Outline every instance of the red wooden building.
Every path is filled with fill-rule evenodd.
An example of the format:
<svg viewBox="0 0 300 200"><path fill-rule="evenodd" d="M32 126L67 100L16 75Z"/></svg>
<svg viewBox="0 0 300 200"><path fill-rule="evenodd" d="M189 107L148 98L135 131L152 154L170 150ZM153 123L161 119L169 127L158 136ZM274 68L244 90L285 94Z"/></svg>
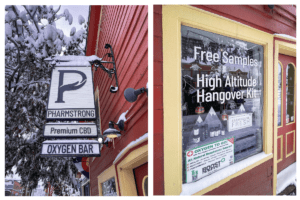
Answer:
<svg viewBox="0 0 300 200"><path fill-rule="evenodd" d="M174 5L154 5L154 12L154 110L154 185L154 195L257 195L276 195L277 175L296 161L296 37L296 5L196 5L192 6ZM240 68L247 78L256 76L261 88L256 90L260 95L259 103L260 109L247 110L246 104L253 101L235 103L237 107L243 104L247 112L253 113L253 122L258 128L254 134L256 139L254 153L245 154L250 148L241 151L244 156L239 162L231 162L228 166L218 170L208 176L197 178L198 172L193 172L193 179L188 183L187 175L193 166L186 165L185 156L192 156L193 150L189 154L184 151L192 136L197 140L196 133L185 140L184 134L188 128L186 119L195 115L194 110L197 105L191 97L193 90L186 90L186 85L194 83L184 80L183 75L199 72L183 68L197 62L199 67L206 65L218 69L219 55L228 55L241 56L244 51L251 57L258 60L259 69L243 67ZM203 49L207 52L212 51L211 55L217 54L215 58L207 56L204 64L202 58ZM222 109L215 105L206 103L207 107L212 106L221 120L218 109L222 115ZM220 63L232 71L237 66ZM237 113L232 110L225 110L229 116ZM236 133L235 138L245 130L240 128ZM197 141L213 139L204 136ZM261 75L257 75L257 69L262 71ZM190 97L189 104L184 104ZM229 136L233 132L224 133ZM230 54L221 54L225 51ZM237 161L236 151L234 155ZM219 167L216 163L213 167ZM188 111L187 107L192 107ZM195 141L191 147L195 146Z"/></svg>
<svg viewBox="0 0 300 200"><path fill-rule="evenodd" d="M114 139L108 142L108 146L104 145L101 151L101 156L96 158L89 158L90 196L115 195L121 196L136 195L147 195L148 171L148 97L146 92L140 94L135 102L131 103L127 101L124 96L124 91L128 88L140 89L141 88L147 88L148 76L148 10L147 6L105 6L91 6L89 24L86 52L86 56L95 55L107 61L111 61L110 57L104 57L105 53L110 53L109 49L105 49L105 44L110 44L113 50L116 64L117 75L119 87L116 93L110 93L110 86L115 84L115 79L114 74L111 78L102 70L93 71L94 81L95 103L98 110L98 123L101 135L107 129L110 121L117 123L121 115L126 117L125 126L125 130L121 131L121 136ZM112 64L103 64L108 68L112 68ZM119 130L117 126L114 127Z"/></svg>

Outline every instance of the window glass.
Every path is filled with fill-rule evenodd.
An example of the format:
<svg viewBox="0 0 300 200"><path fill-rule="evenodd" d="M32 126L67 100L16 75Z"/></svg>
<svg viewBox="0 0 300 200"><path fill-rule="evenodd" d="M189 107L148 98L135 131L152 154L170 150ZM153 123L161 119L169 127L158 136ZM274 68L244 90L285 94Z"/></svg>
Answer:
<svg viewBox="0 0 300 200"><path fill-rule="evenodd" d="M282 93L282 72L280 63L278 63L278 124L276 125L281 126L281 118L282 112L281 114L281 109L282 97L281 99Z"/></svg>
<svg viewBox="0 0 300 200"><path fill-rule="evenodd" d="M113 178L109 179L106 181L102 183L102 195L105 196L117 196L116 187L115 180L114 176Z"/></svg>
<svg viewBox="0 0 300 200"><path fill-rule="evenodd" d="M186 183L196 181L213 173L218 170L233 164L257 153L262 151L263 101L263 65L264 51L263 46L248 42L185 26L181 27L182 56L181 60L182 80L182 116L183 182Z"/></svg>
<svg viewBox="0 0 300 200"><path fill-rule="evenodd" d="M287 67L286 74L286 123L294 122L294 66L291 64L290 63Z"/></svg>

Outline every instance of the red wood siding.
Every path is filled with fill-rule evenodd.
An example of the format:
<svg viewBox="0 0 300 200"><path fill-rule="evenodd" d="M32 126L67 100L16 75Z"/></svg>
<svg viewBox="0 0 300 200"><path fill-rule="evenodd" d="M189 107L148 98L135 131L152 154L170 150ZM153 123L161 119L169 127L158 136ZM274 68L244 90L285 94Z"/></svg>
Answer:
<svg viewBox="0 0 300 200"><path fill-rule="evenodd" d="M252 27L272 34L277 33L290 35L296 38L296 7L288 5L275 5L273 11L266 6L262 5L192 5L202 9L219 15L239 22Z"/></svg>
<svg viewBox="0 0 300 200"><path fill-rule="evenodd" d="M154 44L153 50L154 50L153 54L154 64L154 112L153 116L154 132L154 138L153 145L154 152L153 156L154 162L154 172L153 170L154 175L153 180L154 180L153 189L154 195L164 195L164 167L163 163L164 159L163 154L163 67L162 44L162 5L154 5L153 24L154 30L154 36L153 40Z"/></svg>
<svg viewBox="0 0 300 200"><path fill-rule="evenodd" d="M205 194L208 195L273 195L273 187L272 183L273 179L273 160L271 159L266 162L239 176L235 178L234 178L225 184Z"/></svg>
<svg viewBox="0 0 300 200"><path fill-rule="evenodd" d="M125 89L131 87L137 89L145 87L148 81L148 10L147 6L102 6L102 13L98 38L96 55L101 58L110 51L104 48L106 43L111 44L114 52L119 84L119 88L118 92L114 94L109 92L110 85L115 85L115 80L109 78L106 73L99 69L94 73L94 87L99 89L99 101L101 125L102 132L107 129L109 121L117 122L120 115L125 111L129 110L126 116L128 121L126 123L126 132L123 131L121 137L114 140L114 146L108 147L104 146L101 152L101 157L95 159L90 165L90 173L91 195L98 196L98 183L97 176L113 164L115 158L121 150L125 148L130 142L135 140L148 132L148 98L146 93L141 94L135 103L130 103L125 100L124 93ZM104 60L110 60L107 56ZM112 66L107 65L108 68L112 68ZM93 48L93 44L91 44L90 48Z"/></svg>

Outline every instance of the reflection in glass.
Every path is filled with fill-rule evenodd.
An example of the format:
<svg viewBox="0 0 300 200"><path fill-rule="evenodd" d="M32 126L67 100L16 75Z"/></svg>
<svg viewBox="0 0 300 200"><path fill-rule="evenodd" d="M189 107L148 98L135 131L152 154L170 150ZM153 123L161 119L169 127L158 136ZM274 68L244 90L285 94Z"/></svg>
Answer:
<svg viewBox="0 0 300 200"><path fill-rule="evenodd" d="M282 92L282 71L280 63L278 63L278 121L277 125L280 126L281 126L281 114L282 116L281 110L281 106L282 100L281 96Z"/></svg>
<svg viewBox="0 0 300 200"><path fill-rule="evenodd" d="M115 179L114 177L113 177L102 183L102 195L105 196L117 196L116 188Z"/></svg>
<svg viewBox="0 0 300 200"><path fill-rule="evenodd" d="M182 147L183 183L193 182L211 174L218 170L235 163L257 153L262 151L263 101L263 77L264 50L263 46L248 42L185 26L181 26L181 47L182 55L181 59L182 85Z"/></svg>
<svg viewBox="0 0 300 200"><path fill-rule="evenodd" d="M286 71L286 124L291 123L289 122L294 122L294 85L294 67L292 64L288 64Z"/></svg>

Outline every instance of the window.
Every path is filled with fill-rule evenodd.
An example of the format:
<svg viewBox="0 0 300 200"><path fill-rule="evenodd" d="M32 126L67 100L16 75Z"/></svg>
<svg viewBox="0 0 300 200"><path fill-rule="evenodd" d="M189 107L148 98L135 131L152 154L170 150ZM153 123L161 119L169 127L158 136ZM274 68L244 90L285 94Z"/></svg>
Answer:
<svg viewBox="0 0 300 200"><path fill-rule="evenodd" d="M117 196L116 188L115 179L114 177L102 183L102 195L105 196Z"/></svg>
<svg viewBox="0 0 300 200"><path fill-rule="evenodd" d="M286 124L293 122L294 122L294 74L295 70L293 65L292 64L288 64L286 72Z"/></svg>
<svg viewBox="0 0 300 200"><path fill-rule="evenodd" d="M281 120L282 114L282 67L280 63L278 63L278 120L277 125L280 126L281 126L282 118Z"/></svg>
<svg viewBox="0 0 300 200"><path fill-rule="evenodd" d="M263 46L248 42L185 26L181 26L181 41L182 107L182 145L183 183L188 183L196 181L221 169L262 151L263 109L263 93L264 75L263 66L264 50Z"/></svg>

